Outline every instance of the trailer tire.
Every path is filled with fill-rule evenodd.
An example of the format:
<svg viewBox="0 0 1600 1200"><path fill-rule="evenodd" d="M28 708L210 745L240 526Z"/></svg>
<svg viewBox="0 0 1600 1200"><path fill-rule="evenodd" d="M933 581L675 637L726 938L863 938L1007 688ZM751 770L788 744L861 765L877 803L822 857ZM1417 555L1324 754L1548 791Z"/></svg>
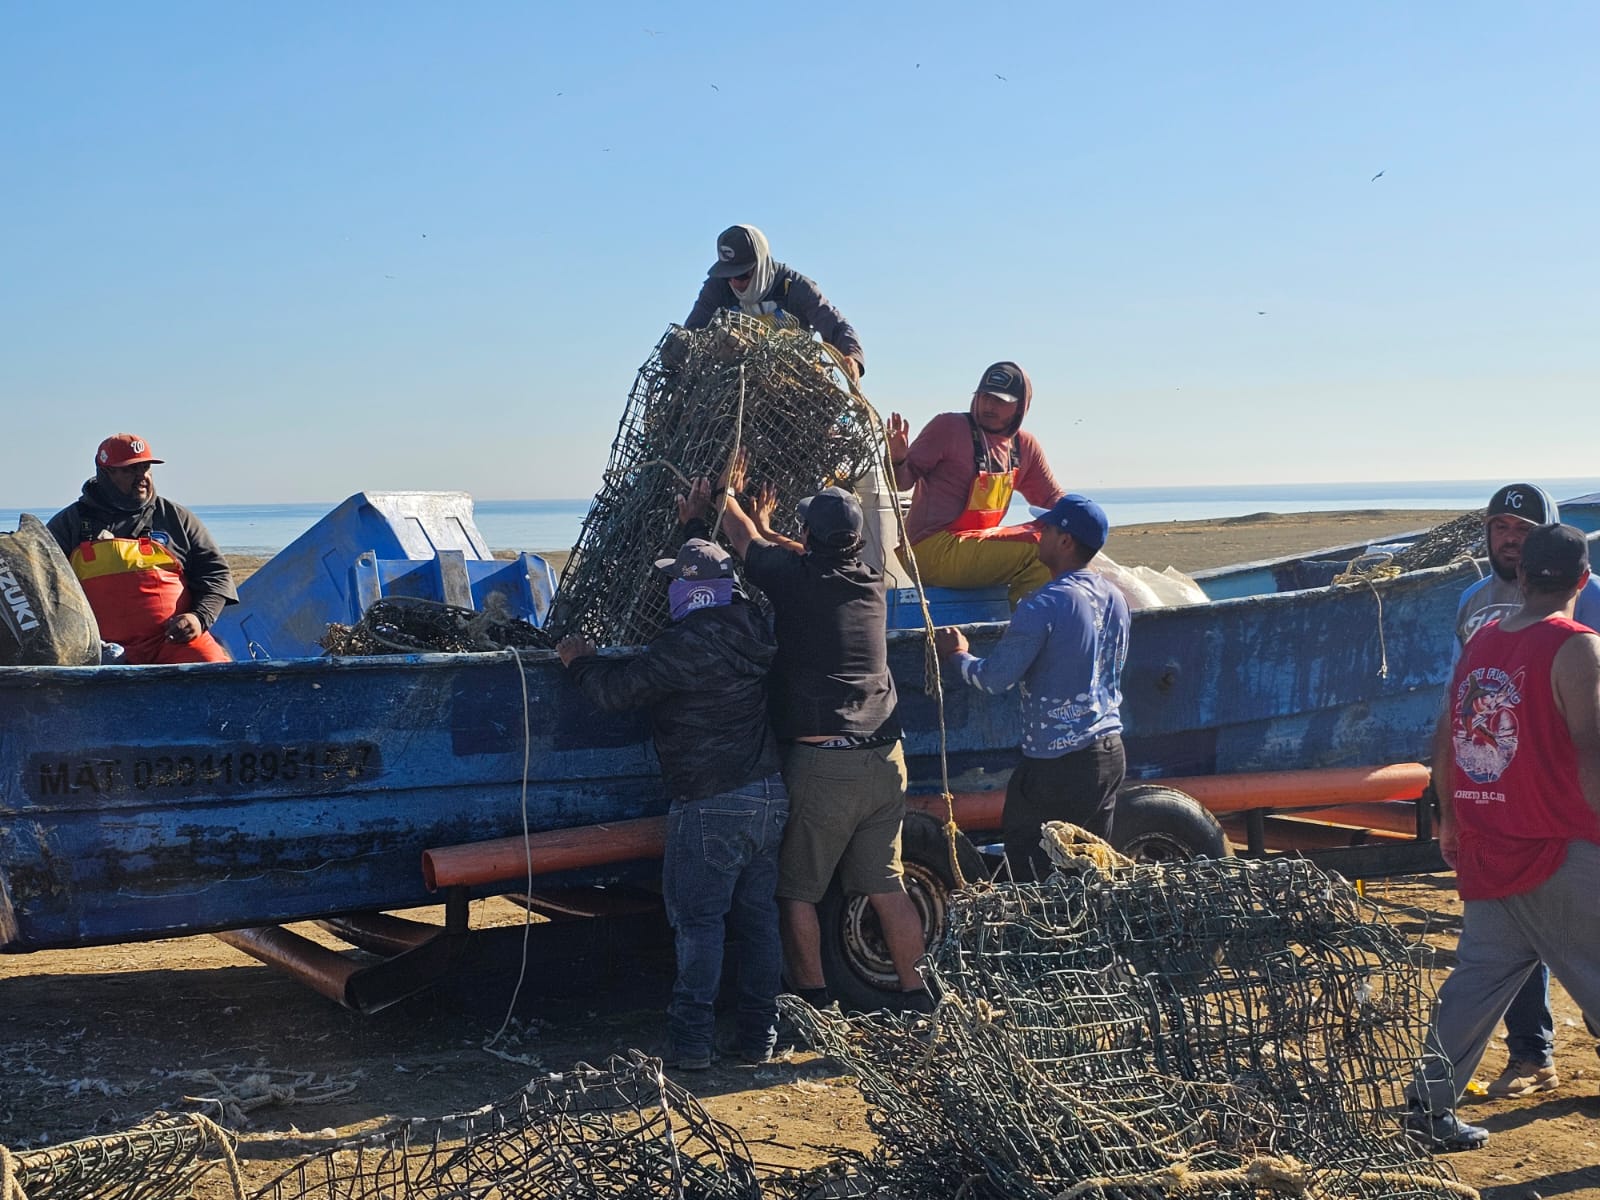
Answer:
<svg viewBox="0 0 1600 1200"><path fill-rule="evenodd" d="M1233 856L1233 851L1218 820L1194 798L1178 790L1158 785L1143 784L1126 788L1118 794L1112 828L1112 845L1136 861L1153 863Z"/></svg>
<svg viewBox="0 0 1600 1200"><path fill-rule="evenodd" d="M828 989L843 1011L875 1011L893 1002L900 987L874 910L866 896L845 896L836 877L817 909L821 933L821 958ZM958 888L950 862L950 849L943 825L927 813L907 812L902 829L902 858L906 889L922 920L925 949L943 935L951 897ZM986 876L980 855L964 835L957 838L957 854L962 874L969 883Z"/></svg>

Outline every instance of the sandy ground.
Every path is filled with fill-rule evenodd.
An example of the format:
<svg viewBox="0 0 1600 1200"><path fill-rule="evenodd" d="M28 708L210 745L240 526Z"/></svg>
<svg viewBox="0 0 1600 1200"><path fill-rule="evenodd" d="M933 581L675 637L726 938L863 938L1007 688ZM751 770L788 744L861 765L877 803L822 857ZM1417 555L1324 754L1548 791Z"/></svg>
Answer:
<svg viewBox="0 0 1600 1200"><path fill-rule="evenodd" d="M658 920L534 928L527 981L515 990L522 951L521 910L498 898L474 905L474 928L487 928L456 979L374 1016L356 1016L207 936L125 946L0 957L0 1063L8 1085L0 1106L0 1143L19 1149L125 1128L154 1111L219 1113L218 1097L259 1094L262 1077L276 1087L274 1099L231 1113L247 1180L261 1185L298 1158L394 1117L426 1117L470 1109L512 1093L540 1070L561 1070L633 1048L659 1053L671 962ZM1600 1200L1600 1104L1596 1095L1600 1064L1569 997L1555 988L1562 1088L1534 1098L1471 1104L1466 1113L1494 1132L1487 1149L1451 1157L1461 1179L1495 1200L1561 1196ZM824 1160L833 1146L868 1148L873 1142L855 1086L813 1055L759 1068L720 1063L709 1072L678 1077L715 1115L740 1130L761 1162L797 1166ZM1432 525L1449 513L1309 514L1117 530L1118 561L1190 569L1311 549ZM1448 966L1461 911L1448 875L1372 883L1368 891L1404 928L1442 947L1437 976ZM1491 1047L1479 1076L1492 1079L1506 1057L1499 1043ZM202 1196L229 1194L220 1172L202 1182ZM510 1017L507 1031L491 1051L484 1045Z"/></svg>

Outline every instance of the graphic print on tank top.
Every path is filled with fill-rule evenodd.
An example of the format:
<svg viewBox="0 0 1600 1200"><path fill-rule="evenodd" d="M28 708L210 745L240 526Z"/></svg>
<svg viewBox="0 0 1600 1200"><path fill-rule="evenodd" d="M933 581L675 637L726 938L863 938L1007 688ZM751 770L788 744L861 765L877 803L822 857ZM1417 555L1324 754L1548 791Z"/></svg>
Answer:
<svg viewBox="0 0 1600 1200"><path fill-rule="evenodd" d="M1456 764L1473 782L1486 783L1498 780L1510 765L1516 754L1519 740L1517 710L1521 703L1524 671L1511 676L1496 667L1482 667L1470 671L1459 685L1453 707L1452 743Z"/></svg>

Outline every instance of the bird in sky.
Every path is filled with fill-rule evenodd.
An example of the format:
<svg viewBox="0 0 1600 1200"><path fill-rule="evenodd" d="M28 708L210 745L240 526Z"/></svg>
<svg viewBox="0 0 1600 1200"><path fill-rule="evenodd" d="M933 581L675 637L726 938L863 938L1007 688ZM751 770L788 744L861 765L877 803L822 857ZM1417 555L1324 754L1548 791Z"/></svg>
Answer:
<svg viewBox="0 0 1600 1200"><path fill-rule="evenodd" d="M709 86L714 90L720 92L720 88L714 83Z"/></svg>
<svg viewBox="0 0 1600 1200"><path fill-rule="evenodd" d="M998 80L1003 81L1007 81L1007 77L1004 76L997 73L993 76Z"/></svg>
<svg viewBox="0 0 1600 1200"><path fill-rule="evenodd" d="M1385 174L1385 170L1381 170L1373 176L1372 176L1369 182L1374 182Z"/></svg>
<svg viewBox="0 0 1600 1200"><path fill-rule="evenodd" d="M1265 310L1257 310L1256 315L1266 315Z"/></svg>
<svg viewBox="0 0 1600 1200"><path fill-rule="evenodd" d="M659 36L665 31L662 31L646 28L642 31L647 35L653 37Z"/></svg>

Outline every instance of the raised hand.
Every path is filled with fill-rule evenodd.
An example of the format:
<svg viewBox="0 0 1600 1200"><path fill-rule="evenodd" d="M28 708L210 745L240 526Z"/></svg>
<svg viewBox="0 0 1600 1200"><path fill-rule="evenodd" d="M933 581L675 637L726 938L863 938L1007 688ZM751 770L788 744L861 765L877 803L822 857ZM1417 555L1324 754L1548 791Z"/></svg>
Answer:
<svg viewBox="0 0 1600 1200"><path fill-rule="evenodd" d="M905 459L909 451L910 433L909 423L898 413L891 413L885 425L885 433L891 461L897 465Z"/></svg>

